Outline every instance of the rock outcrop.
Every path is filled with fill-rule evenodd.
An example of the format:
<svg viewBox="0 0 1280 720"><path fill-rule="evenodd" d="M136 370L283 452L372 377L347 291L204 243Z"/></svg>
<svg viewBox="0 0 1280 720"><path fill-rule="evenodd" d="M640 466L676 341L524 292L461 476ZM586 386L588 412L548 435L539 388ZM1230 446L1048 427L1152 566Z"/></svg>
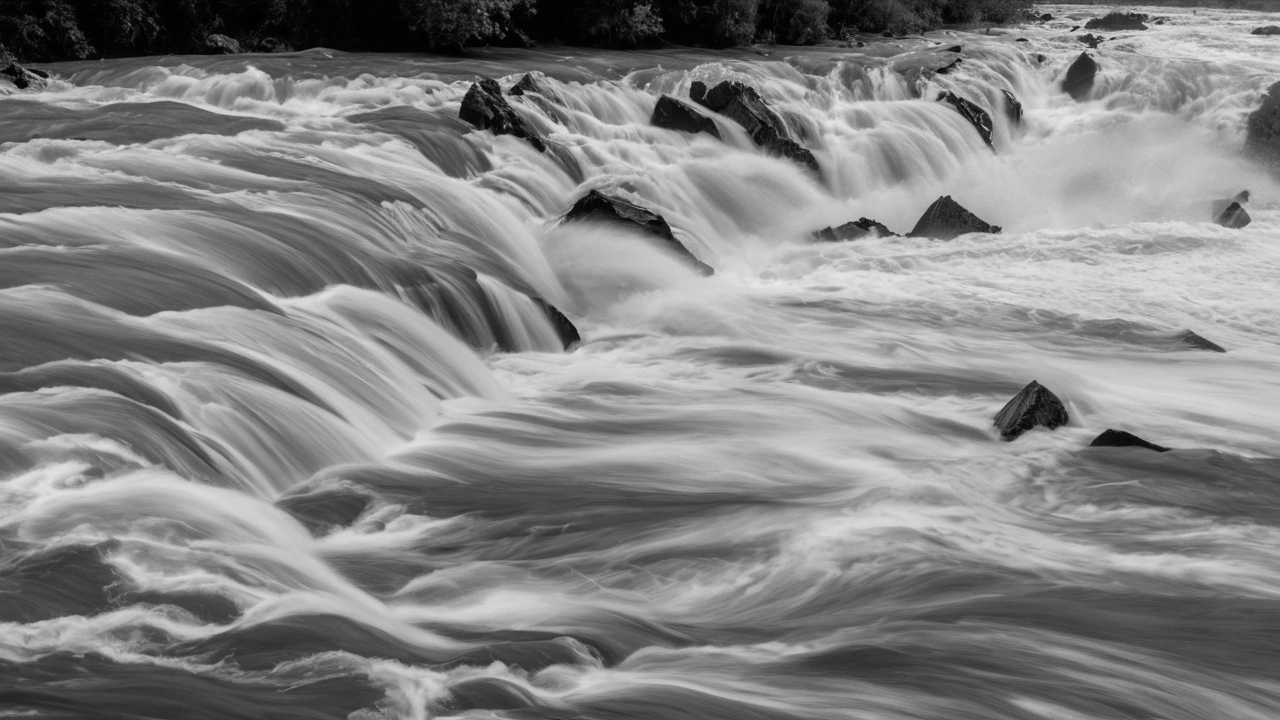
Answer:
<svg viewBox="0 0 1280 720"><path fill-rule="evenodd" d="M948 103L960 113L978 132L986 144L994 149L993 140L993 125L991 116L982 108L978 105L949 91L945 91L938 97L938 101Z"/></svg>
<svg viewBox="0 0 1280 720"><path fill-rule="evenodd" d="M1024 110L1021 103L1015 95L1010 90L1002 90L1004 101L1004 109L1006 116L1011 124L1017 125L1022 122Z"/></svg>
<svg viewBox="0 0 1280 720"><path fill-rule="evenodd" d="M1069 68L1062 84L1062 89L1078 102L1086 99L1092 90L1099 67L1097 62L1086 52L1082 52Z"/></svg>
<svg viewBox="0 0 1280 720"><path fill-rule="evenodd" d="M696 134L701 131L720 139L720 132L713 119L703 114L692 106L668 95L662 95L657 102L651 117L651 124L657 127Z"/></svg>
<svg viewBox="0 0 1280 720"><path fill-rule="evenodd" d="M713 111L726 116L743 126L756 145L772 154L786 158L808 168L816 175L820 175L820 168L814 154L791 138L785 124L767 105L755 89L736 81L725 81L708 90L698 81L691 85L690 95L694 101Z"/></svg>
<svg viewBox="0 0 1280 720"><path fill-rule="evenodd" d="M581 341L581 337L575 325L557 308L541 298L534 298L535 302L547 317L556 331L557 335L561 341L566 351Z"/></svg>
<svg viewBox="0 0 1280 720"><path fill-rule="evenodd" d="M1264 96L1261 105L1249 115L1246 125L1245 153L1271 165L1275 169L1280 169L1280 81L1271 85Z"/></svg>
<svg viewBox="0 0 1280 720"><path fill-rule="evenodd" d="M836 227L827 227L815 232L813 236L815 240L826 242L839 242L856 240L870 237L877 238L898 236L884 225L876 221L864 217L854 221L848 222Z"/></svg>
<svg viewBox="0 0 1280 720"><path fill-rule="evenodd" d="M496 80L489 78L483 78L471 86L462 102L459 115L462 120L480 129L489 130L495 134L509 134L526 140L540 152L545 152L546 148L544 140L531 130L505 99Z"/></svg>
<svg viewBox="0 0 1280 720"><path fill-rule="evenodd" d="M1168 452L1170 448L1154 444L1125 431L1107 429L1090 443L1090 447L1138 447L1161 452Z"/></svg>
<svg viewBox="0 0 1280 720"><path fill-rule="evenodd" d="M1269 36L1280 35L1280 26L1273 26L1265 26L1256 28L1250 33L1254 35Z"/></svg>
<svg viewBox="0 0 1280 720"><path fill-rule="evenodd" d="M998 429L1003 440L1012 441L1034 427L1041 426L1051 430L1065 424L1070 420L1064 405L1056 395L1046 388L1033 380L1008 402L997 414L994 419L994 426Z"/></svg>
<svg viewBox="0 0 1280 720"><path fill-rule="evenodd" d="M1201 350L1223 353L1227 352L1226 349L1188 329L1177 334L1175 338L1178 342L1189 347Z"/></svg>
<svg viewBox="0 0 1280 720"><path fill-rule="evenodd" d="M1238 201L1232 201L1219 213L1214 218L1214 222L1222 226L1232 229L1240 229L1250 224L1251 219L1244 207Z"/></svg>
<svg viewBox="0 0 1280 720"><path fill-rule="evenodd" d="M594 219L632 224L660 238L673 250L680 255L696 270L704 275L712 275L714 269L697 259L675 236L670 226L662 216L645 208L620 198L607 195L593 189L575 203L565 216L566 221L589 219Z"/></svg>
<svg viewBox="0 0 1280 720"><path fill-rule="evenodd" d="M934 202L922 215L912 230L908 233L908 237L926 237L941 240L950 240L967 233L1000 233L1002 228L987 223L964 208L948 196L943 196Z"/></svg>
<svg viewBox="0 0 1280 720"><path fill-rule="evenodd" d="M537 93L548 99L556 102L560 101L559 97L547 87L545 83L535 78L531 73L527 73L518 80L507 93L511 96L522 96L527 93Z"/></svg>
<svg viewBox="0 0 1280 720"><path fill-rule="evenodd" d="M1147 16L1140 13L1122 13L1114 12L1102 17L1089 20L1085 25L1086 29L1097 29L1111 31L1138 31L1148 29L1145 23Z"/></svg>
<svg viewBox="0 0 1280 720"><path fill-rule="evenodd" d="M206 37L205 45L207 54L239 54L243 51L239 42L235 39L223 34L211 34Z"/></svg>
<svg viewBox="0 0 1280 720"><path fill-rule="evenodd" d="M46 72L39 70L26 68L15 62L10 62L0 71L0 75L8 78L18 89L23 90L33 87L42 87L49 76Z"/></svg>

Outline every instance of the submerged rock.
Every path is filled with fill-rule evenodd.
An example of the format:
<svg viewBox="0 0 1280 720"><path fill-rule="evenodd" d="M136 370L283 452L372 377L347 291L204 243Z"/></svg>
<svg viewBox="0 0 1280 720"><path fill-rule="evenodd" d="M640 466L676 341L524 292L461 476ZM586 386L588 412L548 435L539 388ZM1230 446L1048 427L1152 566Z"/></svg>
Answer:
<svg viewBox="0 0 1280 720"><path fill-rule="evenodd" d="M938 102L946 102L956 109L964 118L970 122L988 146L994 148L993 141L993 124L990 115L977 104L948 91L944 91L938 98Z"/></svg>
<svg viewBox="0 0 1280 720"><path fill-rule="evenodd" d="M1061 88L1077 101L1081 101L1087 98L1093 87L1099 67L1096 61L1086 52L1082 52L1069 68Z"/></svg>
<svg viewBox="0 0 1280 720"><path fill-rule="evenodd" d="M857 240L868 237L895 237L898 236L881 223L864 217L854 221L848 222L836 227L827 227L813 233L814 239L824 242L837 242Z"/></svg>
<svg viewBox="0 0 1280 720"><path fill-rule="evenodd" d="M502 95L501 89L496 80L489 78L482 78L479 82L473 83L462 101L459 116L462 120L480 129L489 130L495 134L507 134L526 139L540 152L545 152L546 146L542 138L528 128L523 119L519 116Z"/></svg>
<svg viewBox="0 0 1280 720"><path fill-rule="evenodd" d="M1273 26L1265 26L1256 28L1250 33L1254 35L1269 36L1280 35L1280 26Z"/></svg>
<svg viewBox="0 0 1280 720"><path fill-rule="evenodd" d="M948 74L957 69L962 61L962 58L957 58L947 64L934 70L939 74Z"/></svg>
<svg viewBox="0 0 1280 720"><path fill-rule="evenodd" d="M566 351L581 341L581 337L575 325L557 308L541 298L534 298L535 302L549 319L563 345Z"/></svg>
<svg viewBox="0 0 1280 720"><path fill-rule="evenodd" d="M344 484L311 489L295 494L287 494L276 501L275 505L295 518L313 534L319 536L337 528L349 527L372 504L373 498L366 492L353 486Z"/></svg>
<svg viewBox="0 0 1280 720"><path fill-rule="evenodd" d="M726 80L708 91L702 84L696 82L691 85L691 98L700 104L733 120L744 127L756 145L775 155L784 157L808 168L816 175L820 174L820 167L813 153L791 138L785 124L767 105L755 89L742 83Z"/></svg>
<svg viewBox="0 0 1280 720"><path fill-rule="evenodd" d="M242 47L238 41L226 35L220 34L211 34L206 37L205 45L207 54L238 54L242 53Z"/></svg>
<svg viewBox="0 0 1280 720"><path fill-rule="evenodd" d="M1090 447L1138 447L1166 453L1170 448L1154 444L1144 440L1128 432L1111 429L1107 429L1090 443Z"/></svg>
<svg viewBox="0 0 1280 720"><path fill-rule="evenodd" d="M657 127L691 133L705 132L717 138L721 138L719 130L714 121L709 117L703 114L690 105L667 95L662 95L657 102L651 117L651 124Z"/></svg>
<svg viewBox="0 0 1280 720"><path fill-rule="evenodd" d="M1223 353L1227 352L1226 349L1188 329L1181 332L1175 337L1179 342L1192 348L1209 351Z"/></svg>
<svg viewBox="0 0 1280 720"><path fill-rule="evenodd" d="M1012 441L1027 431L1038 426L1043 426L1051 430L1065 424L1070 420L1064 405L1056 395L1046 388L1033 380L1008 402L997 414L994 419L994 426L999 430L1003 440Z"/></svg>
<svg viewBox="0 0 1280 720"><path fill-rule="evenodd" d="M670 226L662 216L652 211L623 199L607 195L593 189L575 203L565 216L566 221L589 219L597 219L632 224L664 240L667 245L681 256L703 275L712 275L714 269L697 259L675 236Z"/></svg>
<svg viewBox="0 0 1280 720"><path fill-rule="evenodd" d="M1267 91L1260 106L1248 116L1246 127L1246 140L1244 148L1246 153L1275 166L1280 164L1280 81L1271 85Z"/></svg>
<svg viewBox="0 0 1280 720"><path fill-rule="evenodd" d="M1023 118L1023 109L1022 105L1016 96L1010 90L1002 90L1004 101L1004 108L1006 116L1011 124L1017 125L1021 123Z"/></svg>
<svg viewBox="0 0 1280 720"><path fill-rule="evenodd" d="M1111 31L1134 30L1144 30L1148 29L1145 23L1147 15L1139 13L1123 13L1113 12L1103 17L1089 20L1085 25L1085 29L1098 29Z"/></svg>
<svg viewBox="0 0 1280 720"><path fill-rule="evenodd" d="M1232 201L1218 214L1214 217L1214 222L1222 226L1232 229L1239 229L1245 227L1251 222L1251 218L1241 204L1236 201Z"/></svg>
<svg viewBox="0 0 1280 720"><path fill-rule="evenodd" d="M948 196L943 196L930 205L922 215L912 230L908 233L908 237L926 237L941 240L950 240L967 233L1000 233L1002 228L987 223L964 208Z"/></svg>

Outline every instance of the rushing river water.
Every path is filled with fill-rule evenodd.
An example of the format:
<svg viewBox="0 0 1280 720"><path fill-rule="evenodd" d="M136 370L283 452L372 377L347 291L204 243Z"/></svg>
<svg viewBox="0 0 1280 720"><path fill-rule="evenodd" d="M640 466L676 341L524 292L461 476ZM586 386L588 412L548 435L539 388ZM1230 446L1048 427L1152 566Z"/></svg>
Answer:
<svg viewBox="0 0 1280 720"><path fill-rule="evenodd" d="M151 58L54 65L51 86L0 100L0 717L217 719L493 717L578 720L1044 719L1276 720L1280 697L1280 186L1240 156L1245 118L1280 72L1280 40L1248 34L1275 19L1254 13L1149 9L1170 19L1145 32L1104 33L1099 81L1081 104L1057 86L1081 46L1069 29L1097 10L1049 6L1054 22L981 34L946 32L846 49L642 53L487 51L470 58L352 55L316 50L285 56ZM730 77L754 84L819 159L823 177L758 151L731 120L718 119L724 141L650 127L655 98ZM550 95L511 100L551 148L472 129L458 119L460 100L478 72L512 83L527 70L544 71ZM576 197L598 186L658 210L716 275L704 278L646 237L620 227L558 220ZM1005 230L1000 235L815 243L811 231L867 215L902 233L944 193ZM1002 443L990 422L1003 403L1033 378L1063 398L1072 422ZM950 89L993 110L995 153L951 107L931 99ZM1209 202L1249 188L1252 225L1233 231L1209 222ZM1087 447L1107 427L1127 430L1175 451ZM584 339L567 353L534 297L564 310ZM942 57L939 44L962 44L964 61L948 75L919 71ZM1174 338L1189 328L1229 349L1226 354L1193 350ZM1026 120L1014 127L1001 109L1003 89L1022 99Z"/></svg>

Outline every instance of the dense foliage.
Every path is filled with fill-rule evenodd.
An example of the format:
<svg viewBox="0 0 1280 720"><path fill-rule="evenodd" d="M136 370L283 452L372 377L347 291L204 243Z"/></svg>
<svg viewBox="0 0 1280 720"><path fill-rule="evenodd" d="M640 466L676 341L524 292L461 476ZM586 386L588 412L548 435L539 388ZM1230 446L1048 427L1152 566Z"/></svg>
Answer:
<svg viewBox="0 0 1280 720"><path fill-rule="evenodd" d="M351 50L456 50L475 44L525 44L533 40L616 47L647 47L670 43L724 47L760 42L807 44L864 32L914 33L946 23L1001 23L1017 18L1029 9L1029 0L4 0L0 5L0 50L29 61L40 61L208 51L210 34L227 35L247 51L274 51L320 46Z"/></svg>

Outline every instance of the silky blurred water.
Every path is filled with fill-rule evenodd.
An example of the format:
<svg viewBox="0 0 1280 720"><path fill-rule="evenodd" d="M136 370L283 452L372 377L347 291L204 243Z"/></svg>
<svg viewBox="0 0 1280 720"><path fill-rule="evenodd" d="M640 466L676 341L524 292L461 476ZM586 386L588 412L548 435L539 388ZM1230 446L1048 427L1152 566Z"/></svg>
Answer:
<svg viewBox="0 0 1280 720"><path fill-rule="evenodd" d="M1280 718L1280 185L1240 155L1245 118L1280 74L1280 43L1248 32L1276 18L1248 12L1148 8L1168 20L1144 32L1104 33L1097 85L1081 104L1058 89L1092 8L1052 6L1051 23L837 47L710 51L485 50L468 57L354 55L318 49L289 55L143 58L53 65L48 89L0 96L0 718L176 718L861 719L1191 720ZM759 151L733 121L717 118L724 141L651 127L655 98L725 78L754 84L821 162L822 178ZM462 124L458 104L478 73L510 85L529 70L553 93L511 99L519 115L548 138L548 152ZM587 188L603 188L663 213L684 245L717 271L705 279L649 237L621 227L559 220ZM817 244L811 232L866 215L903 234L940 194L1005 230L943 242L901 237ZM990 420L1012 395L1034 378L1063 398L1071 423L1002 443ZM932 101L944 89L978 102L995 117L995 152L951 106ZM1209 204L1248 188L1253 223L1239 231L1212 224ZM1174 451L1087 447L1106 427L1130 431ZM584 340L565 353L537 298L563 310ZM1189 328L1229 349L1203 353L1176 341ZM1004 115L1005 89L1026 108L1021 126Z"/></svg>

